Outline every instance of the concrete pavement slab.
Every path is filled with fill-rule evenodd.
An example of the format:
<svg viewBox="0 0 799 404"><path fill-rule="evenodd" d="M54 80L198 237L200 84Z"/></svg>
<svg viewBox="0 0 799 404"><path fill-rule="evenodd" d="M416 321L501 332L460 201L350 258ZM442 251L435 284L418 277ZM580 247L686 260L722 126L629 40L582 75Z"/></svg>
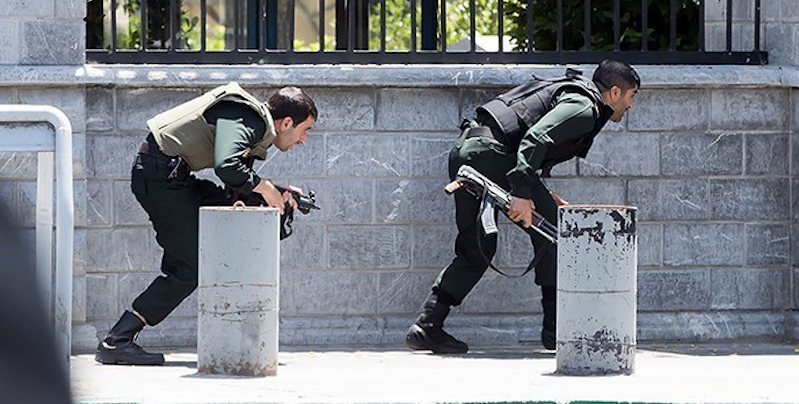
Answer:
<svg viewBox="0 0 799 404"><path fill-rule="evenodd" d="M77 355L72 358L72 376L73 394L77 403L203 404L242 403L398 403L556 402L561 403L594 402L705 403L799 403L799 351L796 346L781 344L719 344L715 345L663 345L638 348L634 375L577 377L554 375L556 365L554 352L534 349L477 349L465 355L444 356L401 349L357 351L351 350L284 350L280 352L277 376L261 378L202 375L196 372L197 355L191 351L168 352L166 367L105 366L95 363L92 355Z"/></svg>

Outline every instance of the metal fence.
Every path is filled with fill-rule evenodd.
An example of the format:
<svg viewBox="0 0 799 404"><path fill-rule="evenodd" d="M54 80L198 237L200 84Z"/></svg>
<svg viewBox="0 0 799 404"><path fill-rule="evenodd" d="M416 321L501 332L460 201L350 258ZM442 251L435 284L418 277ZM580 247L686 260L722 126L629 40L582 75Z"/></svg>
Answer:
<svg viewBox="0 0 799 404"><path fill-rule="evenodd" d="M769 55L761 49L761 0L750 3L755 9L745 9L747 18L734 18L733 0L727 0L713 24L725 37L721 46L706 46L709 22L705 17L706 0L633 0L624 2L625 11L634 5L635 10L622 12L622 0L459 0L468 7L468 18L458 50L448 38L449 7L453 7L454 0L380 0L195 0L199 16L186 16L185 0L89 0L87 23L87 60L98 63L217 64L365 64L596 63L611 56L637 64L767 64ZM209 45L209 1L224 1L232 11L226 22L224 49L213 49ZM297 44L297 3L318 2L318 14L312 26L318 36L312 49ZM494 49L482 49L477 43L478 16L484 24L496 27L488 36L497 42ZM387 29L396 30L398 25L406 30L405 47L387 46ZM387 2L393 7L399 4L407 16L387 18ZM733 49L734 33L751 32L751 39L744 38L738 50ZM118 19L121 14L128 17L128 32L121 34ZM653 9L667 10L666 15L653 14ZM190 33L199 37L191 43L187 38ZM327 33L329 27L334 27L333 36ZM334 8L334 14L324 12Z"/></svg>

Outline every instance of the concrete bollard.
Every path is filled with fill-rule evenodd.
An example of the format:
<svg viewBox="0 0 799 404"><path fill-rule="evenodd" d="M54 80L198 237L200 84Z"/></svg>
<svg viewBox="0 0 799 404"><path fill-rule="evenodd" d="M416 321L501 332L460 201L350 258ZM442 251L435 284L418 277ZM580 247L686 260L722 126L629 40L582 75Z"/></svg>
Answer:
<svg viewBox="0 0 799 404"><path fill-rule="evenodd" d="M280 216L277 209L257 207L202 207L199 213L199 274L198 297L198 373L250 376L273 376L277 374L279 289L279 260L280 256L279 233Z"/></svg>
<svg viewBox="0 0 799 404"><path fill-rule="evenodd" d="M572 375L633 374L636 343L636 287L637 257L636 208L626 206L566 205L559 208L559 219L556 338L557 342L557 373Z"/></svg>

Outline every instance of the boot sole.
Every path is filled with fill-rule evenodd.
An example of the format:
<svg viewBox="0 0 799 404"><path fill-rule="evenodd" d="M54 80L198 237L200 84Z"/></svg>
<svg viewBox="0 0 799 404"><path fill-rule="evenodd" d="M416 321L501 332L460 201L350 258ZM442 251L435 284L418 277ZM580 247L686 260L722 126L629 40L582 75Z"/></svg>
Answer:
<svg viewBox="0 0 799 404"><path fill-rule="evenodd" d="M111 360L105 359L95 358L95 361L104 365L111 365L140 366L160 366L164 365L164 361L154 362L131 362L123 360Z"/></svg>
<svg viewBox="0 0 799 404"><path fill-rule="evenodd" d="M151 361L129 361L122 358L116 358L112 355L104 354L98 351L95 356L95 361L102 364L107 365L126 365L130 366L141 365L157 366L164 365L165 362L162 356L159 361L159 359L155 359Z"/></svg>
<svg viewBox="0 0 799 404"><path fill-rule="evenodd" d="M464 354L468 352L468 347L464 348L460 348L450 347L429 342L431 339L424 330L416 324L413 324L409 329L406 335L406 345L413 350L429 350L438 354Z"/></svg>

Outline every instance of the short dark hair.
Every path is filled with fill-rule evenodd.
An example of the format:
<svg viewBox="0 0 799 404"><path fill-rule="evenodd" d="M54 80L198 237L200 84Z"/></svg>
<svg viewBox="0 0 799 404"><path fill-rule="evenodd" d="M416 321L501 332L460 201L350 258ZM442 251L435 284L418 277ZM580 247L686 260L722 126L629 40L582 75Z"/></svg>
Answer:
<svg viewBox="0 0 799 404"><path fill-rule="evenodd" d="M640 86L640 78L636 71L627 63L622 61L610 59L607 59L602 61L594 72L592 79L602 92L609 91L614 85L625 91Z"/></svg>
<svg viewBox="0 0 799 404"><path fill-rule="evenodd" d="M277 120L289 117L294 121L294 127L305 121L309 116L314 118L315 121L318 117L318 111L313 100L302 90L296 87L288 86L280 89L271 95L266 102L269 111L273 119Z"/></svg>

